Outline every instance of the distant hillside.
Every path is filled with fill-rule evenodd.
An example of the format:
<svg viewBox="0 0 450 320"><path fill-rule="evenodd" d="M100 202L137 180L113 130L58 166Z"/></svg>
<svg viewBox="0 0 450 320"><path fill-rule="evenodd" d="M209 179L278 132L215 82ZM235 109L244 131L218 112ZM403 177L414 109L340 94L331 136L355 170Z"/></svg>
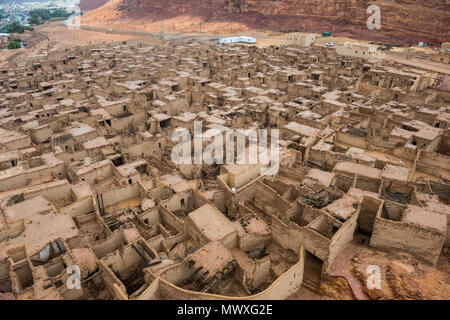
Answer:
<svg viewBox="0 0 450 320"><path fill-rule="evenodd" d="M79 6L82 11L86 11L91 10L98 8L102 6L109 1L107 0L80 0Z"/></svg>
<svg viewBox="0 0 450 320"><path fill-rule="evenodd" d="M450 0L394 0L386 1L350 0L111 0L103 6L87 13L83 18L83 23L100 26L127 25L133 27L140 28L157 23L161 23L161 28L168 28L172 23L176 29L176 23L180 23L177 17L191 17L191 27L187 19L183 20L182 31L189 31L199 30L199 23L206 30L220 31L214 25L224 27L231 22L244 29L261 29L277 31L298 31L317 32L330 31L336 34L366 39L392 41L397 40L412 43L423 41L433 45L450 40ZM366 9L370 4L377 4L381 9L381 30L367 30L366 23L368 16Z"/></svg>

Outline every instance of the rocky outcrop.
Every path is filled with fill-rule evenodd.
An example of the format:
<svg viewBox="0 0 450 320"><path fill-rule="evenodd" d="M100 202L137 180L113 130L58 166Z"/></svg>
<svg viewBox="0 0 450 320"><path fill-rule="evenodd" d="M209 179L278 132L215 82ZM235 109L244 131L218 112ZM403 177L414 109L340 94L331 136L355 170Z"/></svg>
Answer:
<svg viewBox="0 0 450 320"><path fill-rule="evenodd" d="M422 300L449 299L450 291L450 279L448 271L448 258L444 255L438 263L437 268L418 260L410 254L397 250L377 251L371 248L352 243L345 248L335 260L330 268L327 279L322 282L318 291L320 295L336 299L352 299L363 300L367 299L378 300L393 300L418 299ZM368 287L369 267L375 266L379 268L380 274L378 286Z"/></svg>
<svg viewBox="0 0 450 320"><path fill-rule="evenodd" d="M396 250L392 250L384 253L380 252L375 253L362 249L352 261L353 266L351 271L362 283L364 292L373 300L385 299L390 300L404 300L408 299L419 300L449 299L450 285L448 273L434 269L433 267L418 260L414 257L407 253ZM367 267L370 265L378 266L381 272L380 283L379 288L368 288L367 283L368 276Z"/></svg>
<svg viewBox="0 0 450 320"><path fill-rule="evenodd" d="M449 22L450 18L450 4L448 0L401 0L379 1L357 0L280 0L276 1L270 0L118 0L111 0L116 3L114 7L115 13L111 19L147 19L147 21L160 21L180 15L188 15L201 17L204 23L211 23L225 21L237 22L245 25L252 29L261 29L277 31L298 31L317 32L330 31L335 34L374 40L398 40L410 43L416 43L421 40L431 44L436 44L450 40ZM377 4L381 9L381 30L369 30L366 25L367 18L371 15L366 12L368 5ZM105 13L100 7L97 14Z"/></svg>

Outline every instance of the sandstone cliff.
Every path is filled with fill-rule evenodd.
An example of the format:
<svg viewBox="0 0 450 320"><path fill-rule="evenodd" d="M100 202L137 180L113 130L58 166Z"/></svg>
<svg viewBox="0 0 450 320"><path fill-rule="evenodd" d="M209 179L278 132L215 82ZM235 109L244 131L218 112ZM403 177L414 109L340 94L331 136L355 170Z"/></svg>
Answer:
<svg viewBox="0 0 450 320"><path fill-rule="evenodd" d="M393 0L379 1L357 0L203 0L111 0L106 5L87 13L83 20L85 23L108 24L129 20L141 24L161 22L171 18L171 23L176 23L175 18L179 16L188 16L196 18L195 23L202 23L206 29L209 25L233 22L242 28L247 30L252 29L280 31L298 31L317 32L330 31L336 34L366 39L390 41L399 40L415 44L419 41L424 41L431 44L437 44L450 40L449 22L450 18L450 0ZM369 16L366 11L367 7L373 4L378 5L381 9L381 30L367 30L366 21ZM199 30L197 25L191 30L185 25L184 31Z"/></svg>

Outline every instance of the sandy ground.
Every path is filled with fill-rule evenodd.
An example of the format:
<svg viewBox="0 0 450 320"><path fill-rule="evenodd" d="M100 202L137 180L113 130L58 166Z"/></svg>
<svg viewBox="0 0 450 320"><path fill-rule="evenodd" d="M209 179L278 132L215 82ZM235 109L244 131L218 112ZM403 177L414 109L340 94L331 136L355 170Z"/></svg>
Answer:
<svg viewBox="0 0 450 320"><path fill-rule="evenodd" d="M20 48L22 49L12 50L1 50L0 53L0 67L5 65L9 62L8 61L12 59L16 56L23 54L26 50L27 49Z"/></svg>
<svg viewBox="0 0 450 320"><path fill-rule="evenodd" d="M117 42L139 39L143 37L139 35L119 34L112 34L101 32L90 31L78 29L70 29L58 22L53 22L37 27L33 36L41 38L42 40L32 44L26 48L22 48L14 50L0 50L0 66L6 65L10 61L14 59L20 59L42 55L46 55L48 51L55 50L59 50L69 48L76 46L82 46L94 44Z"/></svg>
<svg viewBox="0 0 450 320"><path fill-rule="evenodd" d="M139 38L140 36L120 34L111 34L100 32L90 31L78 29L71 29L59 24L50 24L39 28L39 32L40 32L48 37L52 50L55 50L69 48L75 46L81 46L93 44L116 42Z"/></svg>

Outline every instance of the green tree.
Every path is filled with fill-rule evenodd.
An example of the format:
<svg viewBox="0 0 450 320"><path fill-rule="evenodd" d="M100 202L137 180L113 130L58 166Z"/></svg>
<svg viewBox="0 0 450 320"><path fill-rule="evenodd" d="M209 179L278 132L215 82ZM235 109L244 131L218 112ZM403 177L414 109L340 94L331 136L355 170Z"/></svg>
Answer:
<svg viewBox="0 0 450 320"><path fill-rule="evenodd" d="M21 47L20 42L14 41L10 41L7 47L11 50L20 48Z"/></svg>
<svg viewBox="0 0 450 320"><path fill-rule="evenodd" d="M41 22L39 18L40 17L36 15L32 15L29 20L29 23L34 25L38 25L42 23Z"/></svg>
<svg viewBox="0 0 450 320"><path fill-rule="evenodd" d="M28 26L25 27L18 22L16 21L0 29L0 32L7 33L24 33L25 30L29 30L31 31L35 30L32 27Z"/></svg>
<svg viewBox="0 0 450 320"><path fill-rule="evenodd" d="M16 21L10 24L9 24L3 28L3 31L7 33L23 33L25 29L19 22Z"/></svg>
<svg viewBox="0 0 450 320"><path fill-rule="evenodd" d="M55 9L51 10L47 9L34 9L29 12L30 17L30 21L29 19L30 24L41 24L43 21L60 19L64 19L70 16L72 13L69 12L63 9Z"/></svg>

